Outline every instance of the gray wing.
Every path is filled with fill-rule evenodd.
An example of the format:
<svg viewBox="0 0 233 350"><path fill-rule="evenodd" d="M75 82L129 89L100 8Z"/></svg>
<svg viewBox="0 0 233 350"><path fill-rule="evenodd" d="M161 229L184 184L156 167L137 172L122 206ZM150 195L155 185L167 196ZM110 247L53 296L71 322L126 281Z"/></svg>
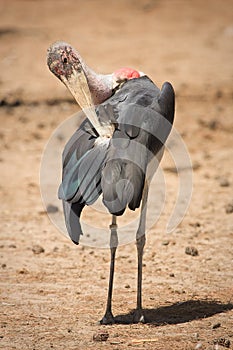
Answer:
<svg viewBox="0 0 233 350"><path fill-rule="evenodd" d="M92 204L103 191L103 202L111 214L122 215L128 205L133 211L140 206L144 185L147 166L152 157L157 154L165 142L170 132L174 116L174 93L170 83L165 83L160 91L149 78L143 77L138 79L133 79L125 83L119 92L114 95L97 109L97 113L104 122L110 121L115 124L116 129L109 144L99 146L95 146L96 136L87 119L74 134L66 146L63 155L63 176L62 183L59 189L59 196L63 201L63 206L67 230L72 240L78 244L82 231L80 223L80 216L84 206Z"/></svg>
<svg viewBox="0 0 233 350"><path fill-rule="evenodd" d="M130 91L129 85L127 83L128 93L122 89L121 93L118 97L124 101L122 103L118 103L115 107L116 116L118 127L114 134L109 147L105 164L102 171L101 184L103 195L103 201L109 212L115 215L122 215L128 205L131 210L134 210L140 206L144 186L147 167L152 158L161 150L171 130L174 117L174 92L171 84L167 83L164 84L161 91L151 82L149 78L145 77L131 82L133 90ZM123 100L125 93L128 97Z"/></svg>
<svg viewBox="0 0 233 350"><path fill-rule="evenodd" d="M63 202L63 208L66 227L70 237L74 243L78 244L80 236L82 233L80 222L80 217L82 210L86 204L89 205L93 203L99 196L101 192L100 181L102 164L106 156L107 145L100 144L99 146L94 146L96 139L96 135L87 119L85 120L77 131L73 135L66 145L63 154L63 163L62 182L58 191L58 196Z"/></svg>

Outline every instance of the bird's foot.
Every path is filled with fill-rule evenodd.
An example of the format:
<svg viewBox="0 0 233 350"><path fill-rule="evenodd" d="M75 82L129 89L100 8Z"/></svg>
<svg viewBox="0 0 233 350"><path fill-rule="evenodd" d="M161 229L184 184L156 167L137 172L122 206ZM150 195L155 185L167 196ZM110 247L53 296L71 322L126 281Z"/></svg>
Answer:
<svg viewBox="0 0 233 350"><path fill-rule="evenodd" d="M104 316L99 322L99 323L103 325L107 325L114 324L115 322L114 316L113 316L112 312L107 311Z"/></svg>
<svg viewBox="0 0 233 350"><path fill-rule="evenodd" d="M145 323L145 318L143 312L143 310L141 309L136 309L133 314L133 323Z"/></svg>

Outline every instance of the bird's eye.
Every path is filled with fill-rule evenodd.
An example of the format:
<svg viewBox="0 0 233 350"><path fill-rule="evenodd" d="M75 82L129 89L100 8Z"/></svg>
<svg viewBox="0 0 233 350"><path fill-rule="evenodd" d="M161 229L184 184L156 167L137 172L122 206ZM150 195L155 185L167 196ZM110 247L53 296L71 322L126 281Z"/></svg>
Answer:
<svg viewBox="0 0 233 350"><path fill-rule="evenodd" d="M65 65L68 61L66 57L65 58L64 56L63 62Z"/></svg>

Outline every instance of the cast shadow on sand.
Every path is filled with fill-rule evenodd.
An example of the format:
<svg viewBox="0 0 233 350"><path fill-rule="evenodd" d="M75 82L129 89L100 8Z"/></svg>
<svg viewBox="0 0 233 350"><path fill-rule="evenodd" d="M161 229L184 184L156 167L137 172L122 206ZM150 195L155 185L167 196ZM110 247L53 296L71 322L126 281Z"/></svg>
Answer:
<svg viewBox="0 0 233 350"><path fill-rule="evenodd" d="M228 311L233 309L233 304L231 303L224 304L216 301L194 300L188 300L188 301L176 303L171 305L152 309L143 309L145 323L150 324L157 326L168 324L176 324L183 323L208 317L212 316L216 314ZM134 309L132 311L126 314L118 315L114 317L116 323L121 324L130 324L134 323L133 317Z"/></svg>

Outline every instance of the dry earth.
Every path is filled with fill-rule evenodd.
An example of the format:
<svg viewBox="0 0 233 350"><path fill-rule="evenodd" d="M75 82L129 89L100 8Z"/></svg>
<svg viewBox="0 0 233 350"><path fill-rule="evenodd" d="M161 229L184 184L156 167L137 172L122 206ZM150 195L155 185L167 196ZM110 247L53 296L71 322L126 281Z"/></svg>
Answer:
<svg viewBox="0 0 233 350"><path fill-rule="evenodd" d="M233 2L229 0L192 0L86 1L8 1L0 0L1 17L0 34L1 74L0 78L1 100L1 227L0 258L1 280L0 348L7 350L12 349L156 349L160 350L216 349L233 348L233 213L232 140L233 124ZM130 324L130 311L135 307L136 293L136 251L134 243L119 247L117 255L113 311L116 316L121 314L122 323L111 326L101 326L96 323L103 315L107 293L109 258L109 250L74 245L53 226L44 210L40 196L39 171L43 149L51 134L61 122L77 111L77 106L63 85L53 77L46 67L46 48L55 40L65 40L77 47L90 66L104 73L111 72L122 66L132 66L147 73L160 87L164 80L171 81L176 90L177 100L175 127L183 137L193 162L193 193L190 206L182 223L169 235L164 230L177 194L177 177L167 154L162 163L167 185L166 204L159 221L149 232L144 257L143 300L147 324ZM109 335L107 342L93 341L93 335L107 331ZM189 245L195 247L200 253L196 256L186 255L185 250ZM96 224L100 220L97 214L92 219Z"/></svg>

